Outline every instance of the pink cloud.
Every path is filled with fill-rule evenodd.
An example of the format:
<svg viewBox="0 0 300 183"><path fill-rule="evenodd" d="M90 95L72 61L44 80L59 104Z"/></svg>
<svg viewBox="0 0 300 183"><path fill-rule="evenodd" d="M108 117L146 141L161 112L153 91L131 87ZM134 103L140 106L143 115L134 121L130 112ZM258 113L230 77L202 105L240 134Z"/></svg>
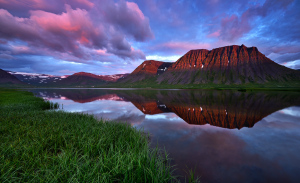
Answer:
<svg viewBox="0 0 300 183"><path fill-rule="evenodd" d="M4 8L10 11L14 11L19 12L16 14L26 14L31 10L41 10L54 13L60 13L64 11L64 4L68 4L73 8L87 9L87 10L91 9L94 5L94 3L93 3L88 0L50 0L52 1L46 0L28 0L24 1L16 0L0 0L0 7Z"/></svg>
<svg viewBox="0 0 300 183"><path fill-rule="evenodd" d="M231 15L230 17L226 17L222 19L221 24L221 30L219 34L220 37L225 40L232 41L233 41L239 38L243 35L251 30L251 27L248 21L249 17L247 12L245 12L240 19L237 15Z"/></svg>
<svg viewBox="0 0 300 183"><path fill-rule="evenodd" d="M8 60L10 60L14 59L14 57L8 54L2 53L0 53L0 58Z"/></svg>
<svg viewBox="0 0 300 183"><path fill-rule="evenodd" d="M220 31L222 30L217 30L219 31L216 31L206 36L209 38L219 37L220 35Z"/></svg>
<svg viewBox="0 0 300 183"><path fill-rule="evenodd" d="M200 43L182 42L168 42L155 46L154 50L155 49L166 50L172 51L178 54L182 54L190 50L197 49L209 49L211 47L210 44L206 43Z"/></svg>
<svg viewBox="0 0 300 183"><path fill-rule="evenodd" d="M282 46L279 45L272 47L270 50L275 53L281 54L292 53L296 53L300 52L300 47L296 45L288 45Z"/></svg>
<svg viewBox="0 0 300 183"><path fill-rule="evenodd" d="M92 28L92 23L86 10L84 10L78 9L74 10L68 5L66 5L66 12L63 13L59 15L52 13L47 12L38 10L39 11L30 11L31 14L30 19L40 25L43 29L51 31L61 30L73 32L82 30L82 27L85 26Z"/></svg>
<svg viewBox="0 0 300 183"><path fill-rule="evenodd" d="M0 4L4 5L8 5L17 7L22 6L27 6L32 8L36 8L40 9L45 7L47 4L45 0L27 0L26 2L18 0L0 0Z"/></svg>
<svg viewBox="0 0 300 183"><path fill-rule="evenodd" d="M150 27L149 20L142 12L139 8L137 4L133 2L127 2L122 0L117 3L115 3L112 1L96 2L94 3L98 3L95 10L96 15L103 14L98 20L99 22L103 22L103 20L113 25L113 30L115 31L124 33L128 37L134 38L137 41L141 41L141 42L149 40L154 39L154 35Z"/></svg>
<svg viewBox="0 0 300 183"><path fill-rule="evenodd" d="M126 2L126 4L128 8L129 9L133 12L137 14L139 18L143 20L144 18L145 20L145 17L141 10L139 8L137 4L132 2Z"/></svg>
<svg viewBox="0 0 300 183"><path fill-rule="evenodd" d="M224 18L222 18L221 23L220 38L224 40L230 41L234 41L238 39L248 32L250 32L253 26L251 23L258 17L264 17L271 13L275 10L283 10L289 6L293 1L294 0L280 0L274 1L270 0L266 0L262 5L258 4L249 8L245 11L243 12L241 16L237 16L236 14L233 14Z"/></svg>
<svg viewBox="0 0 300 183"><path fill-rule="evenodd" d="M72 1L75 2L79 3L80 4L85 5L90 8L92 8L94 5L94 3L93 3L88 0L68 0L67 3L71 3Z"/></svg>
<svg viewBox="0 0 300 183"><path fill-rule="evenodd" d="M107 53L107 50L97 49L99 50L95 50L96 53L103 56L109 56L112 54Z"/></svg>
<svg viewBox="0 0 300 183"><path fill-rule="evenodd" d="M70 75L75 73L77 71L66 70L68 69L64 70L60 70L57 72L61 73L66 74L64 73L70 74ZM67 78L64 76L62 76L62 78Z"/></svg>
<svg viewBox="0 0 300 183"><path fill-rule="evenodd" d="M12 52L16 53L14 54L26 53L30 53L31 51L31 49L27 46L25 46L21 45L23 46L12 45L11 48L12 48Z"/></svg>
<svg viewBox="0 0 300 183"><path fill-rule="evenodd" d="M65 4L65 11L59 14L40 10L29 10L30 17L26 18L14 16L6 10L0 8L0 27L5 27L0 29L0 36L3 41L8 41L21 40L27 43L32 50L39 50L40 54L50 55L58 58L82 62L91 59L95 60L99 59L104 60L101 58L97 58L97 56L109 56L112 54L125 59L144 59L145 55L142 51L133 49L127 39L129 37L133 37L138 41L143 41L154 36L150 28L148 18L143 15L137 4L129 2L121 1L117 4L107 0L107 4L103 3L101 7L105 9L94 8L94 4L87 0L76 0L75 2L87 5L95 9L90 12L85 9L78 8L74 9L69 5ZM41 6L47 1L39 0L32 0L28 3L35 3L36 7ZM93 55L94 50L106 50L105 54L102 53ZM8 1L0 0L0 4ZM104 5L110 7L106 10Z"/></svg>
<svg viewBox="0 0 300 183"><path fill-rule="evenodd" d="M174 49L205 49L209 48L210 45L206 43L198 43L182 42L167 42L169 43L165 43L161 46L163 46Z"/></svg>

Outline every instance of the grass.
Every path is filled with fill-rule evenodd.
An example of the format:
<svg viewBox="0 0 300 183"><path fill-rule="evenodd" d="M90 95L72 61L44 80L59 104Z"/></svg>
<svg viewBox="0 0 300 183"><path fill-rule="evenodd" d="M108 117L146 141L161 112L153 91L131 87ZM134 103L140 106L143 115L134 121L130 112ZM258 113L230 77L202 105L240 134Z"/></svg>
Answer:
<svg viewBox="0 0 300 183"><path fill-rule="evenodd" d="M31 88L35 87L29 84L23 83L25 84L20 84L6 83L0 83L0 89L9 88Z"/></svg>
<svg viewBox="0 0 300 183"><path fill-rule="evenodd" d="M44 110L58 107L57 105L47 102L40 98L34 97L32 93L21 91L0 89L0 182L169 182L175 180L171 173L171 168L167 163L167 155L161 156L161 151L157 149L150 149L148 143L148 137L127 124L97 120L91 115L76 113L70 113L54 110Z"/></svg>
<svg viewBox="0 0 300 183"><path fill-rule="evenodd" d="M97 88L143 88L164 89L207 89L228 90L238 90L249 91L256 90L277 91L300 91L300 82L292 82L283 84L281 83L272 82L261 84L257 83L237 84L229 84L231 85L223 84L216 84L212 83L202 84L187 84L183 85L179 84L164 84L166 83L161 84L151 81L150 81L145 82L145 80L133 83L127 83L117 84L113 83L105 85L101 85L94 87Z"/></svg>
<svg viewBox="0 0 300 183"><path fill-rule="evenodd" d="M191 183L196 183L200 182L200 178L198 177L196 177L195 172L195 170L191 169L189 170L187 171L189 172L185 172L188 174L188 179L189 177L188 182ZM185 182L187 182L186 180Z"/></svg>

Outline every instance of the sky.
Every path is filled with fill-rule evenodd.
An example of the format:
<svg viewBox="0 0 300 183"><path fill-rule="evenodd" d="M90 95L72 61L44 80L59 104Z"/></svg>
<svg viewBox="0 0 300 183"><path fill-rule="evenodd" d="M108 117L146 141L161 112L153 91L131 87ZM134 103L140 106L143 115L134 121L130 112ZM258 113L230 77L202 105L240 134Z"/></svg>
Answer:
<svg viewBox="0 0 300 183"><path fill-rule="evenodd" d="M12 71L49 74L56 75L68 75L81 71L104 75L130 73L145 60L155 60L173 62L192 49L210 49L231 45L239 45L243 44L248 47L255 46L258 50L277 63L293 69L300 69L300 0L167 0L138 0L132 1L118 0L0 0L0 68L5 70Z"/></svg>

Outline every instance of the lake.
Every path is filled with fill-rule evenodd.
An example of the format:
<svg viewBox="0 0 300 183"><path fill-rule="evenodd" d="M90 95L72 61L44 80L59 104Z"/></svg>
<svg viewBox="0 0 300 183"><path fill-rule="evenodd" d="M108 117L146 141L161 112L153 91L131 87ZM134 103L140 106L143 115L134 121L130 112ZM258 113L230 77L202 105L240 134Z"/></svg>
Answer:
<svg viewBox="0 0 300 183"><path fill-rule="evenodd" d="M138 129L142 129L150 134L152 147L157 146L167 151L172 165L176 165L174 174L184 176L191 168L203 183L212 182L300 182L300 92L272 92L260 91L252 92L205 90L154 90L132 89L32 89L31 91L37 96L59 103L63 110L71 112L80 112L92 114L98 118L127 122Z"/></svg>

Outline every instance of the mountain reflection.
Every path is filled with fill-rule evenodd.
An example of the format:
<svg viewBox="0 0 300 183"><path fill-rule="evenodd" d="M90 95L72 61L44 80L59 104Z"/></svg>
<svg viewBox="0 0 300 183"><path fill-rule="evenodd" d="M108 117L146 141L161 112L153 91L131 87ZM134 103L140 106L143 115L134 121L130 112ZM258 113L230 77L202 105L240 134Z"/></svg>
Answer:
<svg viewBox="0 0 300 183"><path fill-rule="evenodd" d="M300 104L299 92L249 92L227 91L193 90L127 90L81 89L50 89L48 90L36 90L32 91L38 96L50 99L53 98L69 99L79 103L91 102L97 100L104 100L127 101L131 102L135 107L145 114L151 115L172 112L189 124L196 125L200 125L209 124L215 126L232 129L236 128L240 129L244 127L253 127L256 123L275 111L288 107Z"/></svg>

